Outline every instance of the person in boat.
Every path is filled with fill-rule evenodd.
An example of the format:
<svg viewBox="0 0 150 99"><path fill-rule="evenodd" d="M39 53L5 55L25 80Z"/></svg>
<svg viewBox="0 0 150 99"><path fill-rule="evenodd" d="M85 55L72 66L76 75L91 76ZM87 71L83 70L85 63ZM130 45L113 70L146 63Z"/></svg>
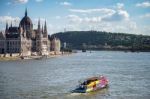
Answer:
<svg viewBox="0 0 150 99"><path fill-rule="evenodd" d="M83 86L90 84L90 83L99 79L98 77L94 77L86 79L82 84L81 82L81 85L85 85Z"/></svg>

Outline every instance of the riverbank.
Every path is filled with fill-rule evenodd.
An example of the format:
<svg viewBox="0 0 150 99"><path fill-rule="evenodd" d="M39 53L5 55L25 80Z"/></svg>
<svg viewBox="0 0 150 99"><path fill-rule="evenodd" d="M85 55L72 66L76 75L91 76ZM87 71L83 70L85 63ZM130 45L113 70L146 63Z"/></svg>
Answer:
<svg viewBox="0 0 150 99"><path fill-rule="evenodd" d="M130 52L150 52L150 49L144 49L146 50L138 49L126 49L112 48L88 48L85 50L90 51L117 51ZM77 50L81 50L83 49L79 49Z"/></svg>
<svg viewBox="0 0 150 99"><path fill-rule="evenodd" d="M18 57L14 56L16 57L0 57L0 61L4 61L15 60L20 60L22 58Z"/></svg>
<svg viewBox="0 0 150 99"><path fill-rule="evenodd" d="M4 57L5 56L1 54L0 57L0 61L8 61L19 60L23 60L34 59L38 59L36 60L46 58L52 58L59 57L64 55L68 55L73 54L69 52L65 52L61 53L61 52L56 53L52 52L50 53L48 54L50 55L44 56L35 55L33 56L28 56L22 57L18 55L14 54L16 55L8 56L8 55Z"/></svg>

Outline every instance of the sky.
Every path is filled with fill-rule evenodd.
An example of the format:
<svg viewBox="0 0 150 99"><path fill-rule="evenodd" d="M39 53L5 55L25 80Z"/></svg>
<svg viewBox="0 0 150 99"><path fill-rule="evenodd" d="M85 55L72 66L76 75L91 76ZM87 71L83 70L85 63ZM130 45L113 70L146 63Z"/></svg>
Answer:
<svg viewBox="0 0 150 99"><path fill-rule="evenodd" d="M28 15L31 19L35 30L37 27L38 19L42 20L41 21L41 24L44 24L45 19L47 22L48 33L51 34L59 32L68 31L86 31L90 30L101 31L113 32L126 33L139 34L146 35L150 35L150 0L0 0L0 30L5 30L6 24L7 21L10 25L12 21L13 26L18 26L20 21L24 16L25 11L26 7L28 11Z"/></svg>

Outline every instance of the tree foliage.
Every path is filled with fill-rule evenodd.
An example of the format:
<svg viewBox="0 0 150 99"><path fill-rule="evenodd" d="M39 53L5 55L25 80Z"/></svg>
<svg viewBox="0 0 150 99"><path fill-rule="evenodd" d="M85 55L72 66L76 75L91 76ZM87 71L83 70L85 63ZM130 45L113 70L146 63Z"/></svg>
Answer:
<svg viewBox="0 0 150 99"><path fill-rule="evenodd" d="M142 35L129 34L123 33L113 33L102 31L69 31L65 32L61 32L51 35L57 37L61 40L62 43L65 42L71 46L72 48L81 49L83 44L83 43L87 45L88 46L89 46L93 45L98 47L99 46L104 46L108 45L112 47L118 46L122 46L130 48L136 47L134 48L138 49L136 48L141 49L146 46L146 48L150 49L150 36Z"/></svg>

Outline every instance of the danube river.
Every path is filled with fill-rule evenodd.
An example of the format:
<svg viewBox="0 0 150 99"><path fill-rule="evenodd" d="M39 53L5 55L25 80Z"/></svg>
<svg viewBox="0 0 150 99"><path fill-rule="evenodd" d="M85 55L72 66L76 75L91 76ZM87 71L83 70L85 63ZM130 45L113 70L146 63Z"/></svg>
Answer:
<svg viewBox="0 0 150 99"><path fill-rule="evenodd" d="M10 61L0 62L0 99L143 99L150 99L150 53L146 52L134 53L129 52L125 53L126 52L112 51L92 51L92 53L88 52L84 53L79 52L79 53L52 58L39 60L28 60ZM87 94L71 94L70 91L74 89L78 85L78 81L88 77L96 76L97 75L105 75L109 80L109 87L105 89Z"/></svg>

